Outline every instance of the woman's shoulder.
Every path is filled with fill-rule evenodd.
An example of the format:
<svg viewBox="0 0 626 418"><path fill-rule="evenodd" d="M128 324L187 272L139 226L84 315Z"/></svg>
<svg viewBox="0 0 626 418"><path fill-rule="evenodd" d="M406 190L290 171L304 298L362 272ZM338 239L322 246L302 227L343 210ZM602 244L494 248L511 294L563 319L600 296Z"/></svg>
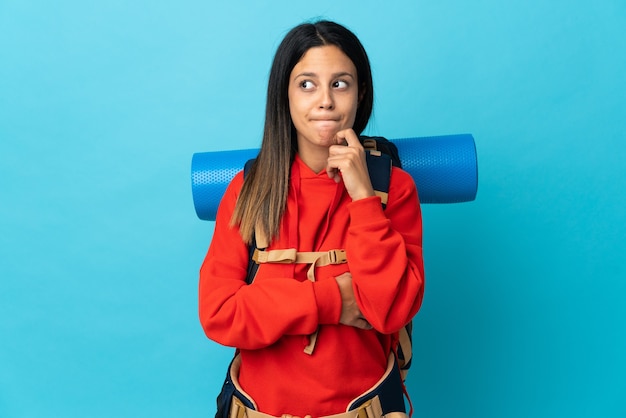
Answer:
<svg viewBox="0 0 626 418"><path fill-rule="evenodd" d="M392 169L389 188L389 200L402 200L413 195L417 195L417 190L415 182L413 178L409 173L398 167L393 167Z"/></svg>
<svg viewBox="0 0 626 418"><path fill-rule="evenodd" d="M406 171L398 167L393 166L391 172L390 186L396 186L415 187L415 183L413 177Z"/></svg>
<svg viewBox="0 0 626 418"><path fill-rule="evenodd" d="M240 171L236 173L234 177L231 180L228 186L229 190L231 188L235 188L238 190L240 190L243 184L244 180L244 172L245 171L241 170Z"/></svg>

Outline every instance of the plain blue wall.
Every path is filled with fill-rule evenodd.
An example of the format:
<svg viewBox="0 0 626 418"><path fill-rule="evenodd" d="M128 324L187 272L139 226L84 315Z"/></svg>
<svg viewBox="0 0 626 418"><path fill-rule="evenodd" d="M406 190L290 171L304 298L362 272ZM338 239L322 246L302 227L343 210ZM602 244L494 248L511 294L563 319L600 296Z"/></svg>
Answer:
<svg viewBox="0 0 626 418"><path fill-rule="evenodd" d="M415 324L416 358L408 383L418 417L625 417L626 359L625 179L626 3L620 0L561 1L370 1L266 2L142 1L0 0L0 417L207 417L214 412L214 401L231 352L205 339L197 318L197 272L211 237L213 224L196 219L190 194L190 159L193 152L258 147L262 124L267 73L277 44L288 29L306 19L323 16L346 24L360 36L372 59L377 94L375 116L368 132L393 138L470 132L475 136L479 154L480 184L476 202L453 205L424 205L427 294Z"/></svg>

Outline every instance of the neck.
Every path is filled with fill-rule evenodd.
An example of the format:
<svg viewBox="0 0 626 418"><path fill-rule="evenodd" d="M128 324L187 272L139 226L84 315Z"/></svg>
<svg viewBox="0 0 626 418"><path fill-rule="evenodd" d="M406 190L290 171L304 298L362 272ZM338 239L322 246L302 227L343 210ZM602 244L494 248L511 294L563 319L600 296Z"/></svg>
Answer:
<svg viewBox="0 0 626 418"><path fill-rule="evenodd" d="M318 173L326 169L327 165L327 157L319 159L317 158L311 158L311 156L305 155L299 153L300 158L304 163L304 164L310 168L313 172Z"/></svg>
<svg viewBox="0 0 626 418"><path fill-rule="evenodd" d="M328 159L329 153L328 147L322 146L312 146L307 143L298 143L298 154L300 158L310 169L316 173L318 173L326 169L328 163Z"/></svg>

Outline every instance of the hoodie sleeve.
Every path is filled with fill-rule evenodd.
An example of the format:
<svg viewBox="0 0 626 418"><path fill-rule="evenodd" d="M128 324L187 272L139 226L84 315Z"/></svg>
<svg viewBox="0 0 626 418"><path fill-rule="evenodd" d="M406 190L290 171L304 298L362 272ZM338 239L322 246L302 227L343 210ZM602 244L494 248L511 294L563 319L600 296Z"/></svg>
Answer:
<svg viewBox="0 0 626 418"><path fill-rule="evenodd" d="M243 349L257 349L269 346L285 335L307 335L313 333L320 324L336 324L339 320L341 305L340 293L335 280L314 282L293 280L286 271L284 276L268 278L246 285L246 278L249 259L248 246L242 241L238 227L230 227L230 221L244 177L240 172L230 184L220 204L216 218L214 234L208 251L200 270L199 295L199 315L201 324L207 336L218 343Z"/></svg>
<svg viewBox="0 0 626 418"><path fill-rule="evenodd" d="M349 206L350 216L350 223L346 245L349 268L353 277L353 284L356 300L364 316L376 330L386 334L396 332L409 322L420 308L424 291L424 269L422 249L422 225L421 212L416 187L410 175L402 170L393 167L387 207L383 212L379 197L368 198L352 202Z"/></svg>

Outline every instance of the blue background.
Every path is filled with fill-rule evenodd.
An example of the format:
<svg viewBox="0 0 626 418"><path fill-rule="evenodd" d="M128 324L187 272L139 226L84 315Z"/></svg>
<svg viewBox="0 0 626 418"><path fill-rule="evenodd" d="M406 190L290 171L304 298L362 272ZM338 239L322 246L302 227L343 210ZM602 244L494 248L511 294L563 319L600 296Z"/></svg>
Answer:
<svg viewBox="0 0 626 418"><path fill-rule="evenodd" d="M371 56L376 89L375 116L367 132L392 138L472 132L479 155L479 191L475 203L423 206L427 288L424 305L415 322L416 359L407 384L419 417L626 417L626 357L625 180L626 2L615 0L565 1L376 1L260 2L37 0L0 0L0 417L208 417L214 412L214 403L231 351L205 339L197 318L197 272L211 238L213 224L196 219L191 198L189 171L193 152L257 147L261 136L267 75L274 51L288 28L317 15L342 22L357 33Z"/></svg>

